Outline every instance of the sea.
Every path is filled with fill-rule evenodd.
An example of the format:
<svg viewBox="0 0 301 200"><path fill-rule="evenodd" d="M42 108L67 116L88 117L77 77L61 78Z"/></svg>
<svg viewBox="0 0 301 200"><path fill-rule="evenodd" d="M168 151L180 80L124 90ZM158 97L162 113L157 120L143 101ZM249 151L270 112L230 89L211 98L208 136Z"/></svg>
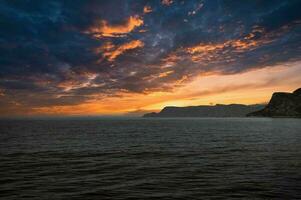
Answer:
<svg viewBox="0 0 301 200"><path fill-rule="evenodd" d="M153 199L260 199L301 199L301 119L258 118L109 118L49 118L44 119L0 119L0 199L7 200L28 199L32 200L49 199L78 199L82 200L97 199L101 200L112 199L140 199L144 200Z"/></svg>

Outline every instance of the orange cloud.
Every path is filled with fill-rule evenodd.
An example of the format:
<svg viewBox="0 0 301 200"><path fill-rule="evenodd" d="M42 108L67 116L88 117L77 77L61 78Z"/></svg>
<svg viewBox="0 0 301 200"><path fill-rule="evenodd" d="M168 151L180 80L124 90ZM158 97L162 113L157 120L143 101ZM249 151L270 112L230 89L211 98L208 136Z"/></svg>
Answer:
<svg viewBox="0 0 301 200"><path fill-rule="evenodd" d="M125 23L117 25L110 25L106 20L102 20L99 22L94 26L89 29L89 30L85 32L93 35L93 36L97 38L108 37L122 37L126 35L128 33L132 32L135 28L140 26L144 23L142 19L137 15L133 16L130 16L125 22Z"/></svg>
<svg viewBox="0 0 301 200"><path fill-rule="evenodd" d="M240 39L233 39L218 43L201 43L188 47L181 47L172 52L160 61L162 61L161 68L166 68L174 66L185 59L189 59L196 63L201 63L205 65L209 63L212 64L220 62L232 62L236 60L237 53L242 53L247 51L251 51L255 49L268 44L274 41L276 37L274 33L269 33L265 31L262 27L254 26L251 32ZM286 30L281 30L279 34L283 34ZM256 36L261 35L260 38Z"/></svg>
<svg viewBox="0 0 301 200"><path fill-rule="evenodd" d="M69 74L69 80L64 81L60 83L57 85L58 87L63 89L64 92L67 92L71 90L76 89L88 87L92 87L95 86L90 83L97 77L97 75L96 73L84 72L80 75L75 75Z"/></svg>
<svg viewBox="0 0 301 200"><path fill-rule="evenodd" d="M144 46L144 44L142 41L138 40L134 40L117 47L111 43L110 42L106 43L101 47L96 49L96 53L103 53L103 54L109 61L113 61L120 55L129 50L139 48Z"/></svg>
<svg viewBox="0 0 301 200"><path fill-rule="evenodd" d="M197 53L207 52L211 52L224 49L225 48L230 47L228 48L233 48L236 50L244 50L251 49L254 47L270 42L271 41L267 41L243 40L229 40L223 43L213 44L204 44L202 43L192 47L188 48L187 49L188 52L192 54Z"/></svg>
<svg viewBox="0 0 301 200"><path fill-rule="evenodd" d="M172 52L167 56L161 60L162 62L161 68L167 68L175 66L178 63L185 59L189 59L196 63L201 63L205 65L209 63L212 64L220 62L231 62L235 61L236 53L241 53L253 50L259 47L273 42L274 36L269 33L264 34L265 30L260 27L253 27L253 29L250 33L246 35L241 39L237 39L227 40L223 42L217 43L200 43L196 45L188 47L181 47ZM256 39L256 34L262 34L262 37Z"/></svg>
<svg viewBox="0 0 301 200"><path fill-rule="evenodd" d="M161 78L168 76L168 75L173 73L175 71L172 70L170 71L168 71L160 73L158 77Z"/></svg>
<svg viewBox="0 0 301 200"><path fill-rule="evenodd" d="M270 35L266 35L259 39L255 40L255 32L263 32L263 30L256 29L247 35L242 39L238 39L228 40L222 43L201 43L197 45L190 47L178 50L179 51L183 51L191 55L191 59L195 62L215 62L221 59L227 62L233 61L232 52L241 53L246 51L250 51L261 46L272 42L273 40Z"/></svg>
<svg viewBox="0 0 301 200"><path fill-rule="evenodd" d="M110 42L106 42L105 44L98 48L96 48L96 52L99 53L105 51L110 51L115 48L115 45Z"/></svg>
<svg viewBox="0 0 301 200"><path fill-rule="evenodd" d="M144 6L143 11L145 14L152 12L152 10L150 6Z"/></svg>
<svg viewBox="0 0 301 200"><path fill-rule="evenodd" d="M191 53L192 54L196 53L205 52L214 51L220 49L222 49L226 46L223 44L201 44L203 43L199 44L195 46L188 48L187 47L187 52Z"/></svg>

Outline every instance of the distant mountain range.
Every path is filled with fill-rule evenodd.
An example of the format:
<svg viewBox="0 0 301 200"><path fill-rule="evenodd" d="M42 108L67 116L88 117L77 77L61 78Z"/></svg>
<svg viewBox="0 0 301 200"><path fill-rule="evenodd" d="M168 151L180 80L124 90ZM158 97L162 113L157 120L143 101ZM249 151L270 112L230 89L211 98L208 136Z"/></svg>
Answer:
<svg viewBox="0 0 301 200"><path fill-rule="evenodd" d="M159 113L155 113L155 112L145 114L143 117L244 117L249 113L257 111L264 108L264 105L250 105L234 104L226 105L220 104L218 104L214 106L200 106L178 107L173 107L169 106L162 109Z"/></svg>
<svg viewBox="0 0 301 200"><path fill-rule="evenodd" d="M169 106L164 108L158 113L153 112L145 114L143 117L246 117L244 116L253 117L290 117L301 118L301 87L292 93L278 92L274 93L268 105L258 105L260 104L252 105L232 104L228 105L218 104L214 106L197 106L181 107L177 107Z"/></svg>
<svg viewBox="0 0 301 200"><path fill-rule="evenodd" d="M299 88L292 93L278 92L274 93L270 101L266 107L258 111L253 112L248 114L247 116L256 117L294 117L301 118L301 88Z"/></svg>

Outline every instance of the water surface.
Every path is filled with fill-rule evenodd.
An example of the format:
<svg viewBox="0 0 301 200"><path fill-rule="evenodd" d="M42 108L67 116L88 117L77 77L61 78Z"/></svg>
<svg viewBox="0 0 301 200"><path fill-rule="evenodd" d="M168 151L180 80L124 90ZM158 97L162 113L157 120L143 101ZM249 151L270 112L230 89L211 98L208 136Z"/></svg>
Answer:
<svg viewBox="0 0 301 200"><path fill-rule="evenodd" d="M0 120L0 198L5 199L123 199L264 199L301 199L301 119L293 119L243 118L211 119L186 118L182 119L117 119L110 119L10 120Z"/></svg>

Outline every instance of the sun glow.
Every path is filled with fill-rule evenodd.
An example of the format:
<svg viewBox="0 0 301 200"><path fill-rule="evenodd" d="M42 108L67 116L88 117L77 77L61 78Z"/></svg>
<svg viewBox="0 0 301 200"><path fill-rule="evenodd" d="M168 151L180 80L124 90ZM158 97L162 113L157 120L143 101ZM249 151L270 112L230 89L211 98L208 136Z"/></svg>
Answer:
<svg viewBox="0 0 301 200"><path fill-rule="evenodd" d="M282 66L272 67L249 71L244 73L231 75L213 74L205 76L201 75L195 78L194 80L179 88L174 88L172 92L153 92L145 94L121 92L118 97L109 97L99 100L96 99L86 103L70 106L62 106L44 107L36 108L32 114L45 114L56 115L60 114L77 115L84 115L88 113L91 115L118 115L137 110L148 111L157 111L166 106L180 106L203 105L228 104L234 103L249 104L258 104L267 103L273 92L278 90L291 92L301 84L301 81L298 76L301 72L301 63L293 63L290 67ZM288 82L286 77L290 77Z"/></svg>

